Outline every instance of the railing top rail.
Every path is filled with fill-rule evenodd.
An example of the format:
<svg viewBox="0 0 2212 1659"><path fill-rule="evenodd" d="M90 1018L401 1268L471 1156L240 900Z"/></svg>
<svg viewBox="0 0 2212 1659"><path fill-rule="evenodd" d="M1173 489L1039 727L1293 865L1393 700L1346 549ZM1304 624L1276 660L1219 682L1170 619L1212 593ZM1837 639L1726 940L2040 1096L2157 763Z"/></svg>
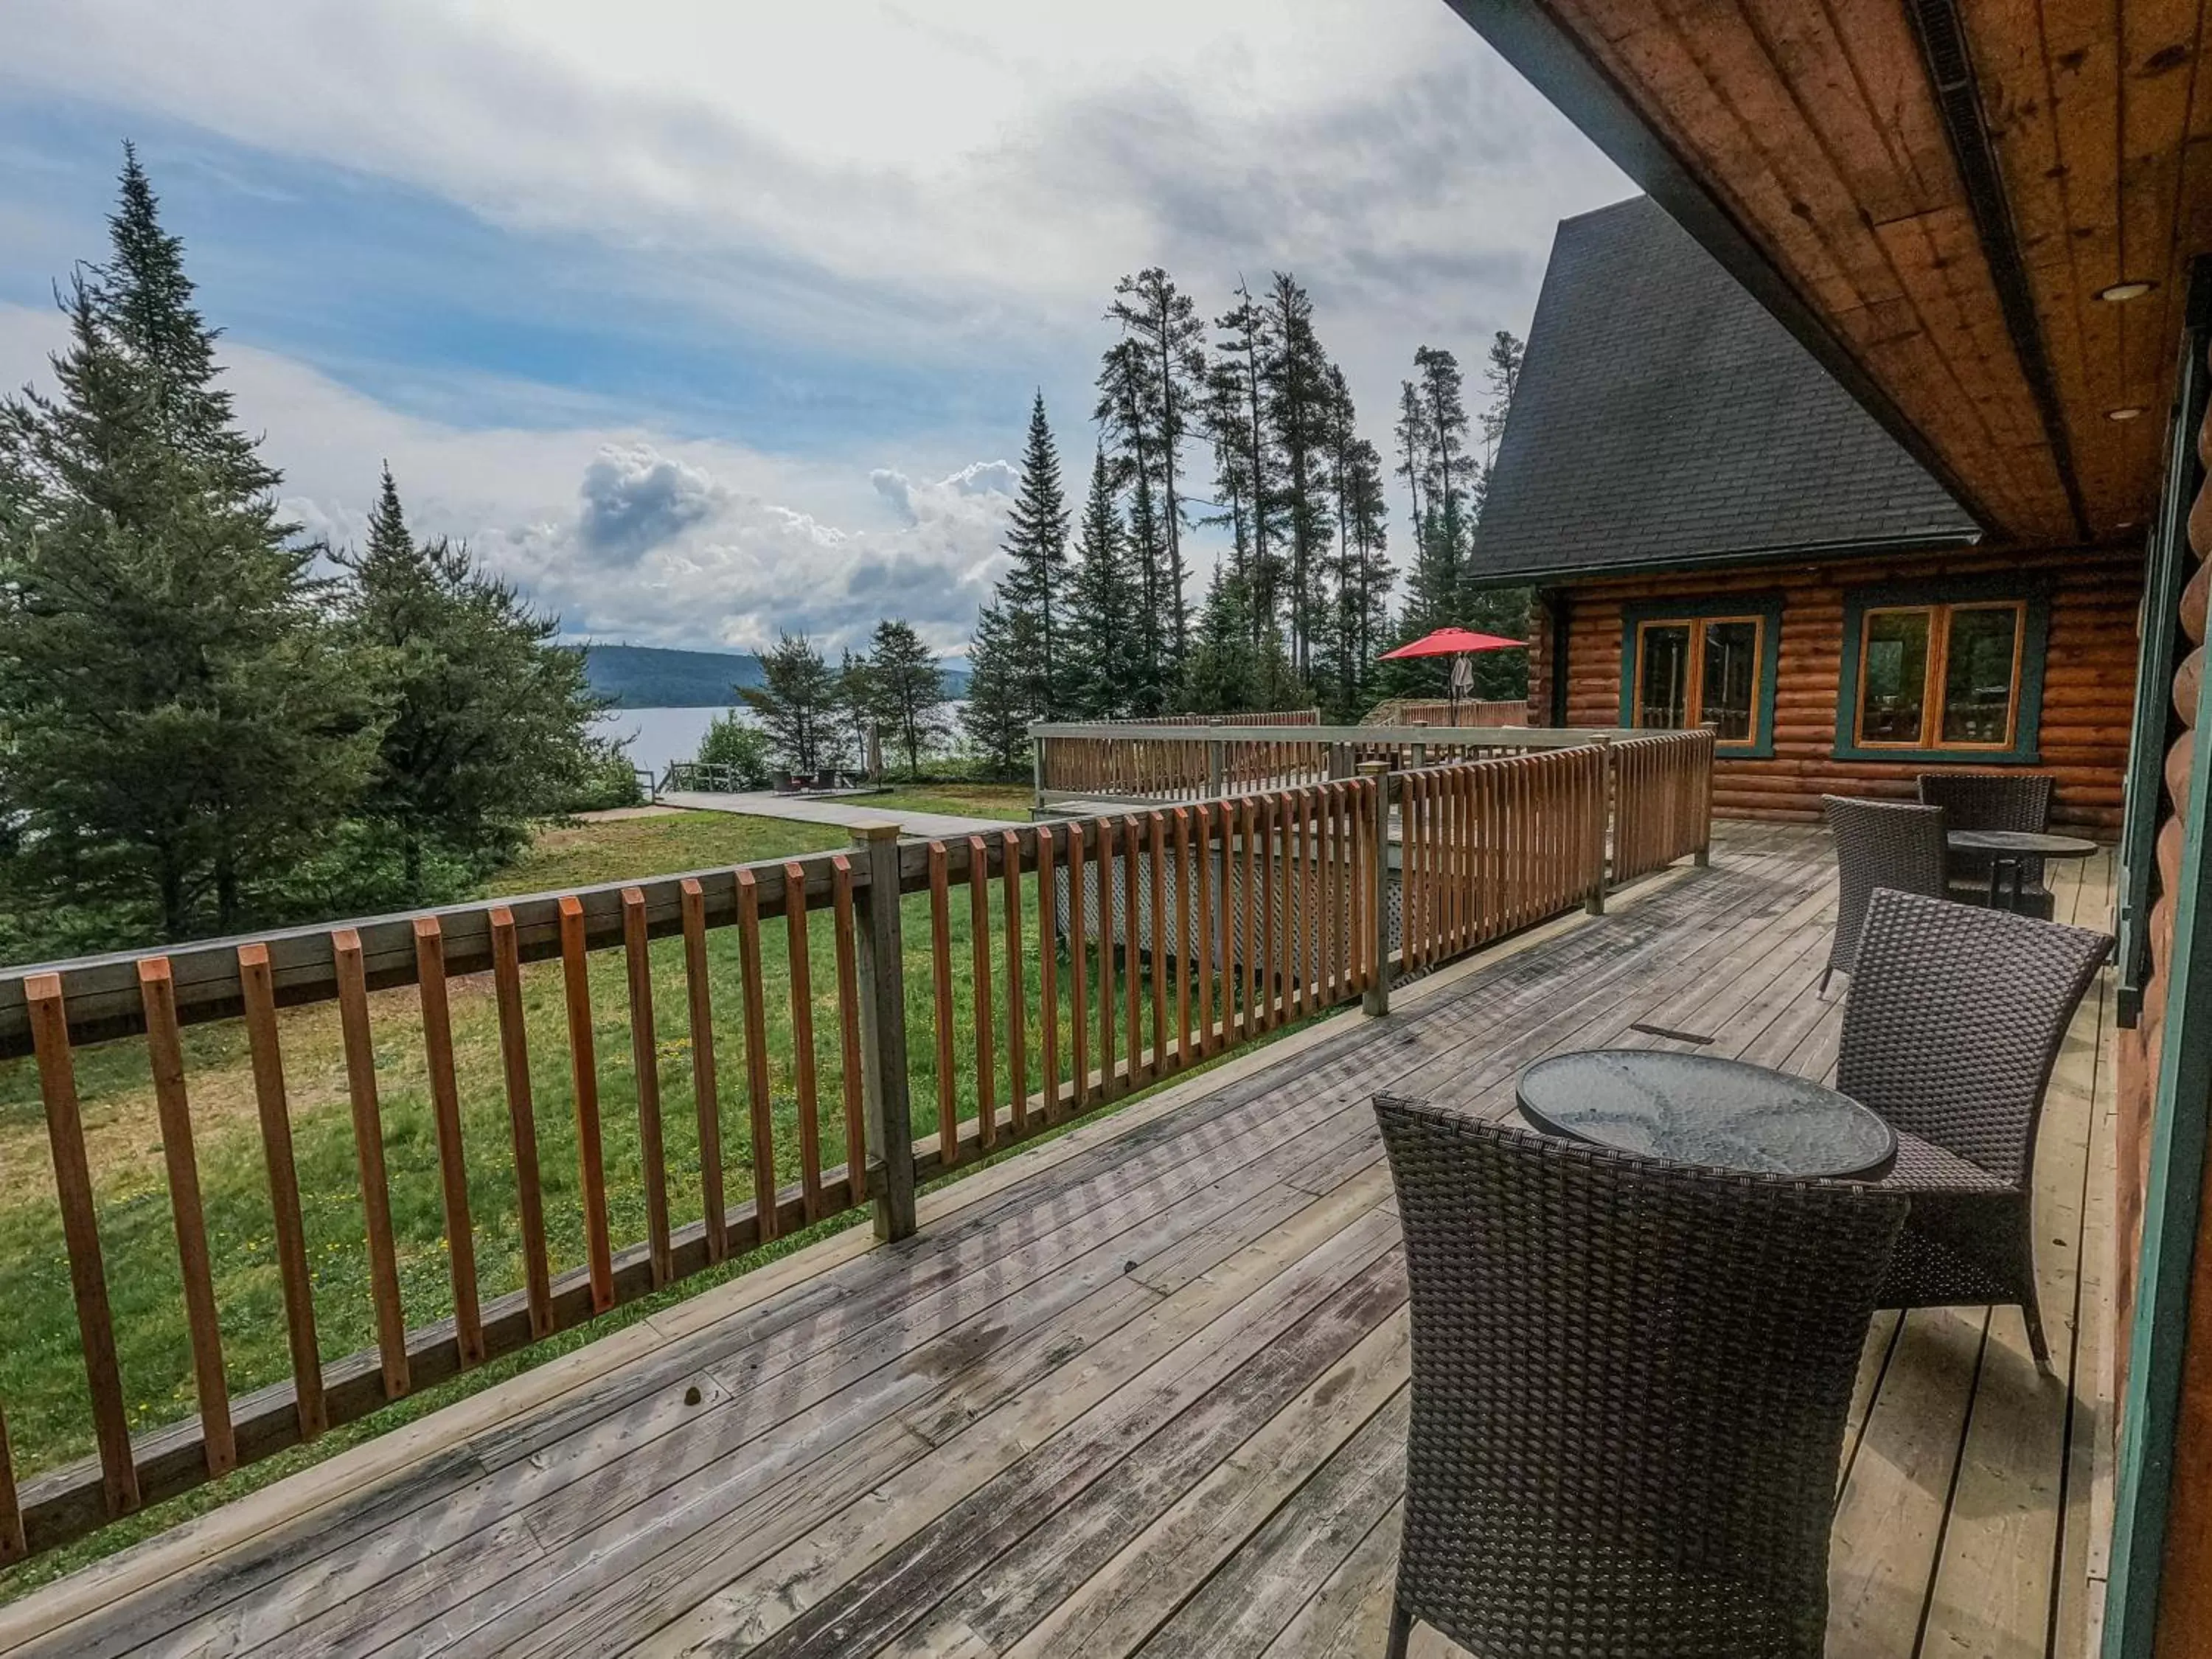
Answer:
<svg viewBox="0 0 2212 1659"><path fill-rule="evenodd" d="M1339 726L1281 726L1229 724L1200 726L1084 722L1040 722L1029 727L1032 738L1148 738L1176 742L1212 741L1318 744L1370 744L1401 747L1421 742L1462 744L1474 746L1571 747L1597 741L1654 734L1607 727Z"/></svg>

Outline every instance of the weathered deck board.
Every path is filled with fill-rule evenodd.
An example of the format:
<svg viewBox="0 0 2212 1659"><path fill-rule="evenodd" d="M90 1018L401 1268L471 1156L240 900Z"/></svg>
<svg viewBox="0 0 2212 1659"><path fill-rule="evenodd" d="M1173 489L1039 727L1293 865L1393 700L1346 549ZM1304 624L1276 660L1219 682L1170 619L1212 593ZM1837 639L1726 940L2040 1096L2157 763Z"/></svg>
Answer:
<svg viewBox="0 0 2212 1659"><path fill-rule="evenodd" d="M1366 1100L1380 1088L1505 1114L1517 1070L1544 1053L1601 1043L1682 1046L1638 1024L1711 1039L1698 1047L1820 1076L1832 1067L1842 988L1815 997L1832 906L1818 836L1764 826L1723 840L1711 872L1672 875L1623 897L1607 916L1558 927L1404 989L1389 1021L1342 1016L1127 1114L953 1185L920 1237L896 1248L823 1247L823 1270L718 1305L713 1293L658 1317L631 1357L514 1417L439 1441L381 1480L214 1553L185 1549L109 1603L44 1630L27 1652L100 1656L222 1652L999 1656L1373 1654L1381 1648L1396 1552L1406 1366L1404 1286L1389 1182ZM2061 1057L2039 1163L2040 1265L2058 1377L2036 1379L2016 1312L1937 1310L1878 1317L1862 1370L1838 1499L1832 1652L2078 1656L2095 1435L2106 1422L2092 1282L2112 1146L2091 1133L2108 1082L2109 1001L2098 994ZM2110 891L2103 860L2060 895L2079 921L2097 921ZM1425 1632L1416 1653L1452 1651Z"/></svg>

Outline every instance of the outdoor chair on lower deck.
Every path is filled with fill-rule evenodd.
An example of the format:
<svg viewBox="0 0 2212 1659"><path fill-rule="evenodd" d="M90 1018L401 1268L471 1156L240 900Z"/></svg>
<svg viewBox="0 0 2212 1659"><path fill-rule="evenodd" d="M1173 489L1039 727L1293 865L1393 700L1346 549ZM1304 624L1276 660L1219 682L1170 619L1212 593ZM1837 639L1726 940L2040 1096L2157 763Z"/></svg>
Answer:
<svg viewBox="0 0 2212 1659"><path fill-rule="evenodd" d="M1822 806L1835 844L1838 890L1837 914L1828 959L1820 982L1819 994L1824 995L1833 972L1852 973L1869 898L1878 887L1943 898L1948 894L1946 817L1942 808L1907 803L1824 795Z"/></svg>
<svg viewBox="0 0 2212 1659"><path fill-rule="evenodd" d="M1571 1652L1586 1659L1816 1656L1823 1650L1836 1472L1857 1365L1906 1200L1869 1185L1784 1181L1646 1160L1379 1096L1375 1103L1398 1194L1411 1294L1412 1392L1404 1522L1389 1651L1401 1656L1417 1620L1484 1656Z"/></svg>
<svg viewBox="0 0 2212 1659"><path fill-rule="evenodd" d="M2002 912L1883 890L1869 904L1842 1024L1836 1087L1889 1121L1899 1138L1899 1158L1881 1188L1911 1196L1911 1213L1877 1305L1897 1308L2018 1304L2039 1368L2050 1366L2036 1291L2031 1199L2036 1136L2047 1084L2074 1013L2112 944L2108 935Z"/></svg>
<svg viewBox="0 0 2212 1659"><path fill-rule="evenodd" d="M2000 830L2041 833L2048 830L2054 780L2046 774L1937 772L1917 775L1919 801L1944 810L1947 830ZM1948 875L1954 896L1969 902L1984 903L1991 877L1991 854L1958 849L1948 854ZM2020 887L2014 910L2048 921L2053 915L2054 896L2044 882L2045 865L2039 858L2018 859Z"/></svg>

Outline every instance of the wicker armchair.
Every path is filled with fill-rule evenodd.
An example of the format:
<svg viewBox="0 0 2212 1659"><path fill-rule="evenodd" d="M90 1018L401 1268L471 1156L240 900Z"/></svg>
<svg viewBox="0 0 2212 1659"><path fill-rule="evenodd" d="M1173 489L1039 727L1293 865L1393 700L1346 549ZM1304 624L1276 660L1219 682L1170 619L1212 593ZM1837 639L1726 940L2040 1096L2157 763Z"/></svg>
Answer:
<svg viewBox="0 0 2212 1659"><path fill-rule="evenodd" d="M2041 833L2048 830L2054 779L2045 774L1941 772L1920 774L1917 781L1921 803L1943 808L1948 830L1993 830ZM1976 902L1986 902L1992 864L1988 854L1958 850L1949 855L1949 875L1955 890L1953 896ZM2042 860L2020 860L2020 912L2048 920L2054 915L2054 896L2045 884Z"/></svg>
<svg viewBox="0 0 2212 1659"><path fill-rule="evenodd" d="M1824 795L1823 808L1837 848L1838 913L1829 954L1817 994L1824 995L1834 971L1852 972L1867 903L1875 889L1882 888L1940 897L1948 896L1946 817L1942 808L1911 804Z"/></svg>
<svg viewBox="0 0 2212 1659"><path fill-rule="evenodd" d="M1910 1195L1912 1212L1876 1305L1888 1307L2018 1304L2038 1366L2048 1369L2048 1352L2036 1297L2031 1186L2037 1130L2046 1085L2072 1016L2112 944L2108 935L1994 910L1881 890L1869 906L1842 1026L1836 1086L1888 1120L1899 1135L1899 1158L1881 1188Z"/></svg>
<svg viewBox="0 0 2212 1659"><path fill-rule="evenodd" d="M1835 1474L1856 1370L1906 1200L1869 1185L1779 1181L1644 1159L1380 1096L1375 1103L1402 1215L1411 1298L1412 1398L1405 1517L1389 1652L1402 1656L1416 1620L1482 1655L1573 1654L1580 1659L1817 1656L1823 1650Z"/></svg>

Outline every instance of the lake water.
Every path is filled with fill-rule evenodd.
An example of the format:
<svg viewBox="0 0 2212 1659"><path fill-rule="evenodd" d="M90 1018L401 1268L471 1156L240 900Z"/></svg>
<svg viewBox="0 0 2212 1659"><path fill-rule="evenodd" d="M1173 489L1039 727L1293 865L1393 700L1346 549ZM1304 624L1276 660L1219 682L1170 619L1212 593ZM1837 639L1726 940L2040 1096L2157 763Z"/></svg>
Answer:
<svg viewBox="0 0 2212 1659"><path fill-rule="evenodd" d="M688 760L696 757L701 741L715 720L732 711L725 708L705 707L625 708L611 711L600 718L596 729L613 736L625 748L632 764L660 774L671 760Z"/></svg>
<svg viewBox="0 0 2212 1659"><path fill-rule="evenodd" d="M732 710L726 708L617 708L600 717L595 729L611 735L623 745L632 765L649 769L659 776L672 760L689 760L696 757L702 739L715 720ZM945 704L945 712L957 733L963 702L954 702ZM755 723L751 712L738 705L735 711L748 723Z"/></svg>

